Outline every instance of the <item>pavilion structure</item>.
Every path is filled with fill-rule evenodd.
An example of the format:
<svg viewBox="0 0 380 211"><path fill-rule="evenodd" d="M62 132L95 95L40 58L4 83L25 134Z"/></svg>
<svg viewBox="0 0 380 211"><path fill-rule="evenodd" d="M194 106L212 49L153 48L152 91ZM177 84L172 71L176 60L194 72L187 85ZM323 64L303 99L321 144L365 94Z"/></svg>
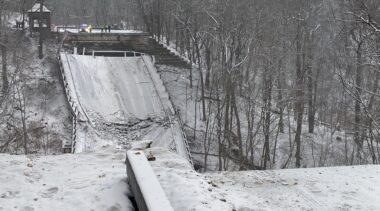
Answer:
<svg viewBox="0 0 380 211"><path fill-rule="evenodd" d="M29 24L29 28L31 32L31 33L36 32L45 32L49 33L51 30L51 12L44 4L43 6L43 10L41 14L41 0L38 0L30 10L28 10ZM42 29L40 29L40 25L39 22L41 18L42 15Z"/></svg>

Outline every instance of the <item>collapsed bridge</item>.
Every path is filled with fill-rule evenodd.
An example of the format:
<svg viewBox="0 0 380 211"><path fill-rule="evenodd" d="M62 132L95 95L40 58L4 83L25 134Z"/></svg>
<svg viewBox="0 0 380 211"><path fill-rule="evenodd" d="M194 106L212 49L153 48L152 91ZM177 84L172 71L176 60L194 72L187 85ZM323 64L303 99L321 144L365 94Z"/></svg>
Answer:
<svg viewBox="0 0 380 211"><path fill-rule="evenodd" d="M129 127L140 122L155 122L154 127L143 136L152 140L154 145L174 149L181 155L191 162L191 158L186 138L183 133L181 124L177 119L166 89L155 67L155 58L144 53L131 51L127 49L107 49L101 44L110 43L108 39L88 42L83 40L79 42L75 39L74 45L68 45L58 53L62 76L68 101L73 112L73 138L71 142L64 143L63 147L66 152L82 152L94 147L93 141L87 137L88 128L92 128L97 133L107 133L107 130L112 130L121 126ZM78 48L85 43L87 48L78 53ZM101 53L96 55L95 50Z"/></svg>

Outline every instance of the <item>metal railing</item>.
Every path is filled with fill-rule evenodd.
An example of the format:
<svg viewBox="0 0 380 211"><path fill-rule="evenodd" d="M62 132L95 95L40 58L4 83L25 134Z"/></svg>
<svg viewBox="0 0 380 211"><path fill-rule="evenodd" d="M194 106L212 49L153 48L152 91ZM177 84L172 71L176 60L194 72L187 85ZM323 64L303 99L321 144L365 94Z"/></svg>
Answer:
<svg viewBox="0 0 380 211"><path fill-rule="evenodd" d="M178 118L178 122L180 126L182 136L183 136L184 141L187 153L188 153L189 161L192 167L194 167L194 166L191 153L190 148L188 143L187 134L185 132L184 124L180 114L179 109L175 108L175 113Z"/></svg>
<svg viewBox="0 0 380 211"><path fill-rule="evenodd" d="M119 53L124 55L124 57L127 57L127 55L133 55L133 57L146 55L144 53L133 51L120 51L104 50L93 50L92 52L92 56L95 57L97 53L102 53L106 54L108 53L110 54L115 53Z"/></svg>
<svg viewBox="0 0 380 211"><path fill-rule="evenodd" d="M142 59L145 67L151 79L155 89L155 91L157 94L161 105L165 113L169 120L171 131L174 143L175 143L175 138L173 129L173 125L172 114L168 113L165 108L158 90L152 75L151 74L148 68L145 60L143 56L141 56ZM189 146L187 139L186 133L184 131L183 124L181 118L177 118L179 119L178 123L179 123L183 141L184 143L187 155L187 158L193 168L194 167L192 158ZM165 86L164 85L165 92L169 97L169 102L170 102L175 114L178 116L176 112L176 110L174 110L174 106L167 91ZM158 74L161 80L162 80L160 74Z"/></svg>
<svg viewBox="0 0 380 211"><path fill-rule="evenodd" d="M63 147L63 151L66 152L70 148L71 153L75 153L75 147L77 139L78 123L78 118L80 114L78 108L72 98L71 92L68 86L68 84L64 70L61 57L59 53L57 55L59 63L60 71L63 84L64 90L66 97L67 100L70 106L69 107L71 111L73 117L72 122L73 127L72 130L72 141L70 146L69 146L65 144Z"/></svg>
<svg viewBox="0 0 380 211"><path fill-rule="evenodd" d="M56 55L59 63L60 73L62 80L63 85L66 98L70 106L69 107L73 116L72 123L73 127L72 128L72 139L70 145L65 143L63 145L63 150L64 152L68 152L75 153L75 148L77 139L78 125L78 118L80 114L78 108L72 98L71 92L68 86L68 84L65 73L64 74L64 69L61 56L60 53L65 40L69 34L67 33L66 32L59 47Z"/></svg>

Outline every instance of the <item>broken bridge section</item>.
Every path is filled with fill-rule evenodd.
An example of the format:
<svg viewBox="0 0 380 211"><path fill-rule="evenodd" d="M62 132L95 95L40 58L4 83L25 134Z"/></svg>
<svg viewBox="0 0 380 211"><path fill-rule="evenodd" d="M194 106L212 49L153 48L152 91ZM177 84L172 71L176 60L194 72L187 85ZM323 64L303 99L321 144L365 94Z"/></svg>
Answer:
<svg viewBox="0 0 380 211"><path fill-rule="evenodd" d="M125 125L127 133L131 132L131 128L135 127L137 131L141 128L147 128L143 138L153 140L153 145L174 149L181 155L187 159L191 160L187 149L186 142L183 138L181 128L178 122L174 116L174 111L165 87L154 65L153 59L149 56L143 55L132 57L110 57L70 54L63 52L59 54L64 77L70 94L70 100L74 102L79 113L79 124L76 135L77 139L73 145L75 152L81 152L94 147L92 142L87 138L86 134L89 127L93 128L98 132L110 132L113 130L118 130ZM127 139L125 136L120 139Z"/></svg>

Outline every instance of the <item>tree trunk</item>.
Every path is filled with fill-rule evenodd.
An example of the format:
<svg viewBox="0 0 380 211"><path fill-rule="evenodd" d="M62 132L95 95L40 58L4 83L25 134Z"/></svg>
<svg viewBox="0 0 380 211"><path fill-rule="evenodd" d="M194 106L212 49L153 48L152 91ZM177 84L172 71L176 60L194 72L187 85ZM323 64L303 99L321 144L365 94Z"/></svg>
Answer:
<svg viewBox="0 0 380 211"><path fill-rule="evenodd" d="M229 80L227 77L226 81L225 89L226 93L225 98L225 104L224 123L224 128L223 133L224 131L224 137L223 135L224 140L223 143L227 142L226 141L230 142L230 134L229 136L230 131L229 127L230 123L229 115L230 111L230 97L231 99L230 93L230 89ZM219 153L223 153L223 154L224 159L227 155L226 148L224 144L222 144L222 152ZM228 77L230 76L226 76Z"/></svg>
<svg viewBox="0 0 380 211"><path fill-rule="evenodd" d="M271 111L270 113L271 107L271 102L272 82L272 78L271 73L269 70L265 69L263 75L263 80L264 84L263 91L263 101L264 105L262 113L263 117L263 128L264 138L263 159L263 164L262 168L267 169L267 164L270 160L270 144L269 146L270 138L270 121Z"/></svg>
<svg viewBox="0 0 380 211"><path fill-rule="evenodd" d="M244 161L243 147L242 136L241 131L240 118L237 106L237 101L236 96L234 92L234 90L231 98L232 98L231 102L232 101L231 105L235 115L236 121L238 144L239 150L239 154L240 170L242 167L242 165ZM234 88L231 89L237 88L234 86L233 86Z"/></svg>
<svg viewBox="0 0 380 211"><path fill-rule="evenodd" d="M284 133L284 120L283 118L284 114L284 109L283 94L283 90L284 86L283 86L285 78L283 71L279 65L279 76L277 80L278 95L277 100L278 100L277 105L278 110L279 108L279 132Z"/></svg>
<svg viewBox="0 0 380 211"><path fill-rule="evenodd" d="M301 141L302 125L304 105L304 74L302 66L302 57L301 53L302 49L302 33L303 35L301 23L298 23L298 26L296 38L296 87L295 85L296 91L295 93L296 95L295 111L296 117L297 125L295 137L296 151L295 155L296 161L296 167L299 168L301 167Z"/></svg>
<svg viewBox="0 0 380 211"><path fill-rule="evenodd" d="M198 66L200 78L201 86L201 93L202 111L203 115L202 116L202 121L206 121L206 113L205 96L205 91L203 75L201 61L201 55L199 45L199 39L197 36L199 35L194 35L196 36L195 41L195 45L197 57Z"/></svg>
<svg viewBox="0 0 380 211"><path fill-rule="evenodd" d="M9 85L7 73L7 48L5 44L7 43L7 37L5 34L4 45L0 44L2 56L2 85L3 83L2 90L2 94L5 95L7 94L9 87Z"/></svg>
<svg viewBox="0 0 380 211"><path fill-rule="evenodd" d="M360 155L362 150L363 144L363 142L360 135L361 113L361 98L362 90L361 90L363 78L362 65L362 55L361 48L362 42L358 43L358 47L356 53L357 58L356 59L356 67L355 88L355 106L354 110L355 114L354 125L354 140L357 145L357 155L360 161L361 157Z"/></svg>
<svg viewBox="0 0 380 211"><path fill-rule="evenodd" d="M211 48L210 44L212 42L208 40L207 42L208 42L206 46L205 52L206 68L205 85L206 89L209 89L210 87L211 68Z"/></svg>
<svg viewBox="0 0 380 211"><path fill-rule="evenodd" d="M307 55L305 63L306 63L307 79L307 88L308 108L308 125L309 133L314 133L315 117L314 107L313 92L314 83L316 83L314 77L312 65L313 55L313 50L312 45L313 39L311 38L306 40L309 41L305 44L309 47L307 47ZM311 35L306 35L309 36L313 36Z"/></svg>

